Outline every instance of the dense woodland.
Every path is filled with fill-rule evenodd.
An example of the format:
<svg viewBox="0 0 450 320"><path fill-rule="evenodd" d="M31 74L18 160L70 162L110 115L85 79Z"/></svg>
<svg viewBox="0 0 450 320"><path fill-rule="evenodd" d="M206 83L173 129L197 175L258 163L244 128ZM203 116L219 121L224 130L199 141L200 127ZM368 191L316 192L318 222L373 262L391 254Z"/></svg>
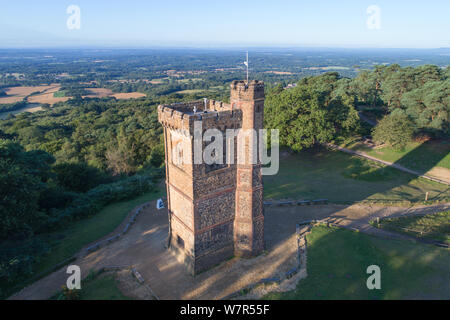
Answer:
<svg viewBox="0 0 450 320"><path fill-rule="evenodd" d="M44 107L44 111L33 114L25 113L0 121L0 270L0 290L16 282L20 275L33 273L40 256L52 249L39 235L58 229L64 229L72 222L93 215L108 203L134 197L152 189L161 177L164 155L162 129L157 120L157 104L207 97L223 100L228 100L227 84L232 80L242 78L242 71L219 74L213 71L191 76L202 80L188 79L184 82L164 79L156 86L143 80L161 78L161 71L171 68L177 70L193 70L175 59L160 66L158 62L162 57L152 56L148 63L154 66L151 70L146 67L139 72L135 69L144 58L129 59L127 70L118 70L103 63L104 75L81 55L79 65L73 66L68 61L65 72L76 72L77 76L61 81L63 93L74 98L66 102ZM274 75L261 72L261 79L267 81L265 127L280 129L281 144L295 152L326 142L357 134L372 134L376 142L389 144L401 148L416 134L424 133L433 138L449 138L450 86L450 66L444 69L434 65L408 67L393 64L360 71L355 77L331 71L320 75ZM57 66L44 63L19 64L26 78L19 85L42 84L43 79L52 84L60 71ZM94 86L110 88L115 92L143 92L148 97L124 102L113 98L95 99L81 99L87 85L81 85L79 81L97 81ZM363 127L358 115L360 109L375 115L380 121L373 131ZM125 74L134 76L134 82L108 82L112 77ZM241 57L224 54L226 67L235 66ZM16 78L8 76L1 79L1 87L19 84ZM210 57L205 53L204 62L195 62L211 70ZM205 90L198 93L180 94L176 92L191 89ZM294 89L284 89L285 84L295 80L298 84ZM0 64L0 70L10 71L7 66ZM216 86L224 89L213 91L205 91ZM90 65L93 70L89 71L85 65ZM280 70L293 70L287 67Z"/></svg>
<svg viewBox="0 0 450 320"><path fill-rule="evenodd" d="M450 110L450 67L442 69L432 65L426 65L415 68L410 67L402 68L398 65L378 66L372 71L363 71L355 79L343 78L337 73L329 73L319 76L301 79L296 88L285 90L280 86L275 88L269 93L266 103L266 127L280 129L280 143L296 151L313 146L314 144L332 141L337 138L361 132L360 123L357 110L362 109L377 115L381 120L373 132L375 141L379 143L387 143L400 149L417 134L421 133L433 138L449 138L450 130L449 122Z"/></svg>

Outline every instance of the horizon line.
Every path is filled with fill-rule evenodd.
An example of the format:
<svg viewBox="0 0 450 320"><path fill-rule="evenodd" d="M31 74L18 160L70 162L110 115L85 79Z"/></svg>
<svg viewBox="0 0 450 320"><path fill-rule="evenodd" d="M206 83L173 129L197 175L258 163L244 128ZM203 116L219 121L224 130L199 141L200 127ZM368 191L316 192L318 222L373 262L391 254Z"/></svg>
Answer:
<svg viewBox="0 0 450 320"><path fill-rule="evenodd" d="M16 49L17 50L34 50L63 49L91 49L95 50L108 49L137 50L139 49L143 50L148 49L208 49L212 50L229 49L279 49L329 49L352 50L371 50L369 49L385 50L450 50L450 46L446 47L406 47L362 46L341 46L325 45L321 46L305 45L246 45L248 46L242 45L151 45L147 46L131 45L54 45L38 45L36 46L0 46L0 50Z"/></svg>

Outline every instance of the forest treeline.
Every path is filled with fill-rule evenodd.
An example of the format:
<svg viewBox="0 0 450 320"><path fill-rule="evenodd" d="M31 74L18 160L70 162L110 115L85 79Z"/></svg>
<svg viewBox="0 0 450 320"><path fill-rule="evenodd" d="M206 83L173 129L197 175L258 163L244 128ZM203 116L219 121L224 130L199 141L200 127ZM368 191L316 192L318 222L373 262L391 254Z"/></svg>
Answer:
<svg viewBox="0 0 450 320"><path fill-rule="evenodd" d="M353 134L361 129L357 110L365 110L377 116L381 121L373 131L374 139L380 143L386 143L401 148L416 134L423 133L433 138L449 138L450 88L450 67L443 69L433 65L426 65L415 68L410 67L402 68L398 65L378 66L371 71L363 71L355 79L345 78L334 72L302 79L294 89L283 90L282 86L275 87L267 95L265 114L265 124L267 128L279 128L281 144L296 151L310 147L317 143L328 142L340 137Z"/></svg>

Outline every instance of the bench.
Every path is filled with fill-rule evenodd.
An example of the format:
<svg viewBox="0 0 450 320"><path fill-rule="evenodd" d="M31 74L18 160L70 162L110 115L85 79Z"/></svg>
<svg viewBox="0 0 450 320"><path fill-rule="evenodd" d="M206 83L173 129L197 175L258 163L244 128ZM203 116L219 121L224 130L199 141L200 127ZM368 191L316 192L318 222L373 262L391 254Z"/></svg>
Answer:
<svg viewBox="0 0 450 320"><path fill-rule="evenodd" d="M296 274L298 273L298 267L297 269L296 267L286 272L286 278L290 279L291 278Z"/></svg>
<svg viewBox="0 0 450 320"><path fill-rule="evenodd" d="M279 207L280 206L288 205L292 205L295 203L292 201L282 201L278 202Z"/></svg>
<svg viewBox="0 0 450 320"><path fill-rule="evenodd" d="M318 200L313 200L313 203L316 204L326 204L328 203L328 199L316 199Z"/></svg>

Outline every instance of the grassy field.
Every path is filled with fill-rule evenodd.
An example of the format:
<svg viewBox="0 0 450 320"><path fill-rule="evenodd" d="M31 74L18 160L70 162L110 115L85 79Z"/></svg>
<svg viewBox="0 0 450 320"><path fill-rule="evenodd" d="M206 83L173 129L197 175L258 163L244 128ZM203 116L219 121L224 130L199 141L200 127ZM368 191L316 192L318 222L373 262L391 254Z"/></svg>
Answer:
<svg viewBox="0 0 450 320"><path fill-rule="evenodd" d="M55 239L62 238L52 244L52 249L49 255L42 258L37 269L37 273L43 272L50 268L54 265L63 261L71 257L88 244L96 240L101 238L115 230L125 218L131 210L137 206L146 202L154 200L162 196L162 191L155 193L148 193L129 201L114 203L107 206L91 218L81 220L73 224L68 228L61 231L45 235L46 237L50 236Z"/></svg>
<svg viewBox="0 0 450 320"><path fill-rule="evenodd" d="M404 150L400 151L396 150L391 147L385 147L377 149L372 149L366 146L352 142L347 147L354 150L364 152L369 155L385 161L395 162L408 168L424 173L435 167L440 167L450 169L450 141L441 140L440 141L414 142L409 143Z"/></svg>
<svg viewBox="0 0 450 320"><path fill-rule="evenodd" d="M269 294L265 299L401 299L450 299L450 274L448 268L450 264L450 253L448 249L401 240L387 240L347 230L320 226L314 228L308 238L308 277L298 283L296 290L290 292ZM366 281L369 276L366 271L369 265L378 265L381 270L381 290L367 290Z"/></svg>
<svg viewBox="0 0 450 320"><path fill-rule="evenodd" d="M118 287L117 281L115 273L102 271L97 271L90 274L84 279L82 280L81 287L83 289L73 291L63 290L51 297L50 300L133 300L133 299L122 294L122 293Z"/></svg>
<svg viewBox="0 0 450 320"><path fill-rule="evenodd" d="M54 92L53 96L56 98L65 97L66 95L66 90L59 90L61 91Z"/></svg>
<svg viewBox="0 0 450 320"><path fill-rule="evenodd" d="M128 297L123 295L121 291L118 289L114 275L109 273L100 275L92 280L83 283L82 288L81 300L133 300Z"/></svg>
<svg viewBox="0 0 450 320"><path fill-rule="evenodd" d="M189 89L185 90L178 91L175 93L184 94L194 94L204 92L209 90L206 89Z"/></svg>
<svg viewBox="0 0 450 320"><path fill-rule="evenodd" d="M329 151L324 148L312 151L304 151L298 154L291 155L281 154L279 172L276 176L264 176L264 195L266 199L281 199L285 198L302 199L316 199L325 198L335 203L368 200L388 202L409 201L424 201L426 192L429 192L429 200L441 200L450 199L450 191L447 186L429 181L388 167L381 167L372 162L337 151Z"/></svg>
<svg viewBox="0 0 450 320"><path fill-rule="evenodd" d="M401 217L397 218L383 219L380 222L379 227L388 230L396 232L403 233L417 237L443 242L450 243L450 212L445 212L423 216Z"/></svg>

